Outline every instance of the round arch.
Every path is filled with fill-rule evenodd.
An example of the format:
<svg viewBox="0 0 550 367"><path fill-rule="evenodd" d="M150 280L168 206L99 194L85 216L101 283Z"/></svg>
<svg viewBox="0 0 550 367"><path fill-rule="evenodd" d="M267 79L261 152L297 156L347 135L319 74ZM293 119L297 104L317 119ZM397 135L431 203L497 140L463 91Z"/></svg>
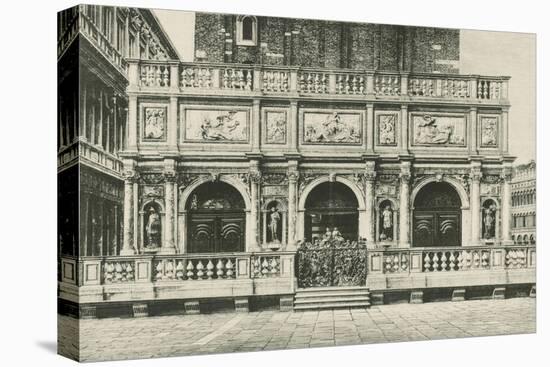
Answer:
<svg viewBox="0 0 550 367"><path fill-rule="evenodd" d="M317 178L311 182L305 187L300 196L298 203L298 211L304 211L307 198L311 191L317 186L322 183L328 182L332 182L329 176L324 176ZM334 178L334 182L338 182L343 184L347 186L355 194L358 204L358 211L365 211L365 199L363 194L359 188L352 181L342 177L337 176Z"/></svg>
<svg viewBox="0 0 550 367"><path fill-rule="evenodd" d="M181 193L181 195L178 207L180 212L186 211L185 210L187 202L190 198L193 191L201 185L208 182L212 182L212 179L209 177L200 177L195 179L192 183L185 187ZM232 177L220 176L218 180L222 182L226 183L235 188L241 195L243 199L245 206L245 211L250 211L250 197L247 188L242 181Z"/></svg>
<svg viewBox="0 0 550 367"><path fill-rule="evenodd" d="M421 179L413 189L411 193L410 199L411 209L414 209L414 203L416 198L418 194L427 184L435 182L444 182L449 184L455 189L458 194L460 198L461 204L461 209L470 209L469 196L461 182L455 178L443 176L441 179L435 176L428 176Z"/></svg>

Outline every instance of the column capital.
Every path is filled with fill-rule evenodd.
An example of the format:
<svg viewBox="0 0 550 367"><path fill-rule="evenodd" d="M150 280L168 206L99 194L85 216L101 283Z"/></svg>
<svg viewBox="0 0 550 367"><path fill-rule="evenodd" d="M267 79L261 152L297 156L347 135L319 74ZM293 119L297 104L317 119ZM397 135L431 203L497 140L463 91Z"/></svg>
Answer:
<svg viewBox="0 0 550 367"><path fill-rule="evenodd" d="M401 163L400 172L399 176L401 180L402 183L408 183L410 180L412 175L411 170L411 162L406 161Z"/></svg>

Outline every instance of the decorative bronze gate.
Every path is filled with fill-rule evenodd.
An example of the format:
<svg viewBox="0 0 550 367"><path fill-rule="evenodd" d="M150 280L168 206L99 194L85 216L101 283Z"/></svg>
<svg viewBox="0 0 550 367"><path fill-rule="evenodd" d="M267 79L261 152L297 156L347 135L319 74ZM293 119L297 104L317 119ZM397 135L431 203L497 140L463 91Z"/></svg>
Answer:
<svg viewBox="0 0 550 367"><path fill-rule="evenodd" d="M330 240L313 243L304 243L299 247L297 255L298 259L297 263L298 267L297 271L298 275L298 287L302 288L336 286L363 286L366 284L367 266L367 252L366 245L361 243L339 240Z"/></svg>

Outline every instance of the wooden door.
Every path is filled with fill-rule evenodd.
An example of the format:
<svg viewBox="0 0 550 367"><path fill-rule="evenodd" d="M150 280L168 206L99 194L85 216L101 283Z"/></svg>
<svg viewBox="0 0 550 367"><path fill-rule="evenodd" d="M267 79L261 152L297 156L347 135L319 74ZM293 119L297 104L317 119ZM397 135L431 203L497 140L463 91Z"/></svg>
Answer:
<svg viewBox="0 0 550 367"><path fill-rule="evenodd" d="M190 225L188 239L189 243L188 252L193 253L239 252L244 251L245 218L244 213L229 213L220 212L216 213L198 213L190 215L189 221Z"/></svg>
<svg viewBox="0 0 550 367"><path fill-rule="evenodd" d="M418 211L414 213L413 234L413 243L415 247L446 246L460 246L460 212L452 211L445 212L437 209L437 211Z"/></svg>

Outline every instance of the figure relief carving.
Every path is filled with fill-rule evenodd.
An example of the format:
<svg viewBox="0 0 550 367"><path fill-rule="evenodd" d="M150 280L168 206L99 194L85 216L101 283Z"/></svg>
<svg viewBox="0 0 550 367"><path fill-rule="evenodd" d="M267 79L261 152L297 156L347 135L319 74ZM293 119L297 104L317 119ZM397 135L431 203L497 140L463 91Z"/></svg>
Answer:
<svg viewBox="0 0 550 367"><path fill-rule="evenodd" d="M266 142L272 144L282 144L286 143L286 128L287 130L286 112L282 111L278 112L270 111L266 113Z"/></svg>
<svg viewBox="0 0 550 367"><path fill-rule="evenodd" d="M332 114L322 113L304 113L304 143L361 143L361 119L360 114L343 113L333 112Z"/></svg>
<svg viewBox="0 0 550 367"><path fill-rule="evenodd" d="M164 140L166 136L165 137L166 121L166 108L162 107L145 107L144 110L145 121L144 122L144 139L149 140Z"/></svg>
<svg viewBox="0 0 550 367"><path fill-rule="evenodd" d="M378 116L378 145L396 145L396 130L397 114L386 114Z"/></svg>
<svg viewBox="0 0 550 367"><path fill-rule="evenodd" d="M414 136L414 143L421 145L455 145L460 146L465 144L465 121L464 117L437 116L437 118L427 114L422 116L417 115L413 116Z"/></svg>
<svg viewBox="0 0 550 367"><path fill-rule="evenodd" d="M481 120L481 145L485 147L495 147L498 145L497 130L498 129L497 124L497 117L482 117Z"/></svg>
<svg viewBox="0 0 550 367"><path fill-rule="evenodd" d="M215 142L248 142L248 116L246 111L238 110L232 110L186 110L186 117L185 138L192 141Z"/></svg>

